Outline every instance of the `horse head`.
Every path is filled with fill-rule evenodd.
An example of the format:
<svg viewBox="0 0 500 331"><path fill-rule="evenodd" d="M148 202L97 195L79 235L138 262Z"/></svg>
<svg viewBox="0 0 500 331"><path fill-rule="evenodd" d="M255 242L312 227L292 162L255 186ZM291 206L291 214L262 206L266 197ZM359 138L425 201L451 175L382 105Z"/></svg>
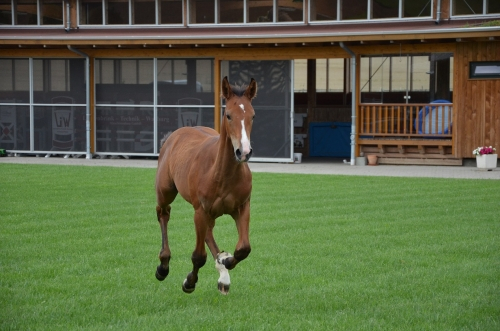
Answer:
<svg viewBox="0 0 500 331"><path fill-rule="evenodd" d="M253 121L255 114L251 101L256 96L257 90L257 82L252 78L248 86L233 86L229 84L227 77L224 77L222 84L222 94L226 101L226 106L222 125L231 141L237 162L247 162L250 158L252 154L252 150L250 141L250 137Z"/></svg>

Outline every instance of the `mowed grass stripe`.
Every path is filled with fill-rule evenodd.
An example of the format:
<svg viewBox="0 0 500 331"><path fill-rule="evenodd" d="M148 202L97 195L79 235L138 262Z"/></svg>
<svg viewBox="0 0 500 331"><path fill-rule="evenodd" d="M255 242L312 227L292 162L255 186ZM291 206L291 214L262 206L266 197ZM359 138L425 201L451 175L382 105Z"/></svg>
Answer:
<svg viewBox="0 0 500 331"><path fill-rule="evenodd" d="M101 330L105 329L232 330L378 330L495 330L500 328L500 216L500 186L496 180L477 180L269 174L255 173L252 199L251 232L252 254L231 273L232 284L229 296L221 296L216 289L218 275L210 258L202 269L196 291L188 296L181 291L181 283L191 268L190 256L194 247L193 208L179 198L174 202L169 230L172 257L170 274L164 282L158 282L154 276L161 239L155 213L154 169L148 169L0 164L2 183L0 187L0 330ZM218 220L215 235L220 248L232 252L238 238L232 218L225 216Z"/></svg>

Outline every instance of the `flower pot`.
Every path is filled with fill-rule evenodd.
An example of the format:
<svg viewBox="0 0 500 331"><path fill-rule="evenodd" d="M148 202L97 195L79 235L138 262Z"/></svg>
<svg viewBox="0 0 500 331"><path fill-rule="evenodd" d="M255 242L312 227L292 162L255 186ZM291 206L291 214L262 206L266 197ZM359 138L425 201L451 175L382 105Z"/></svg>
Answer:
<svg viewBox="0 0 500 331"><path fill-rule="evenodd" d="M486 154L484 155L478 155L476 156L477 168L482 169L486 169L491 170L497 167L497 154Z"/></svg>
<svg viewBox="0 0 500 331"><path fill-rule="evenodd" d="M377 165L377 155L367 155L368 163L368 165L373 166Z"/></svg>

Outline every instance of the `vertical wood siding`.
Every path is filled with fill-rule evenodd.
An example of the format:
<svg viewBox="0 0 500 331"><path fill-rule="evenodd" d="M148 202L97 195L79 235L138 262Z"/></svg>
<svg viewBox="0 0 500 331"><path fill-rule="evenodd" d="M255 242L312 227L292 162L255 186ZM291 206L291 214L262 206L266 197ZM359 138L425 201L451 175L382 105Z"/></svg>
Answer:
<svg viewBox="0 0 500 331"><path fill-rule="evenodd" d="M454 101L455 117L453 128L456 132L455 149L459 158L473 158L472 150L479 146L487 145L496 147L500 152L500 79L489 79L473 80L469 79L469 61L500 61L500 42L490 42L476 42L458 43L455 55L454 76Z"/></svg>

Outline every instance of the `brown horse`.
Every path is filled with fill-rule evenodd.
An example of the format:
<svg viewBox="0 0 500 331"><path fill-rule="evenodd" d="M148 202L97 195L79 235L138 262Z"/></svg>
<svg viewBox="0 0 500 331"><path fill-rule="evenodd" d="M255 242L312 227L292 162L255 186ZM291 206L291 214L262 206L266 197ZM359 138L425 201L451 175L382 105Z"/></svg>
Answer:
<svg viewBox="0 0 500 331"><path fill-rule="evenodd" d="M193 206L196 237L196 245L191 257L193 268L182 284L183 292L190 293L194 291L198 277L198 271L207 262L206 242L214 259L216 268L219 272L218 288L221 293L228 294L230 282L229 271L249 255L251 249L249 241L250 198L252 186L252 176L247 163L251 156L250 134L255 113L250 101L256 96L257 84L253 78L247 87L230 86L226 76L222 82L222 94L226 101L226 106L219 135L215 130L205 127L184 127L173 132L163 144L159 155L156 182L157 205L156 210L162 234L162 246L159 256L161 263L157 268L156 278L161 281L165 279L169 272L169 262L171 255L168 243L167 226L170 217L171 205L178 193ZM213 230L216 218L224 214L231 215L235 221L239 236L234 255L220 251L213 236Z"/></svg>

